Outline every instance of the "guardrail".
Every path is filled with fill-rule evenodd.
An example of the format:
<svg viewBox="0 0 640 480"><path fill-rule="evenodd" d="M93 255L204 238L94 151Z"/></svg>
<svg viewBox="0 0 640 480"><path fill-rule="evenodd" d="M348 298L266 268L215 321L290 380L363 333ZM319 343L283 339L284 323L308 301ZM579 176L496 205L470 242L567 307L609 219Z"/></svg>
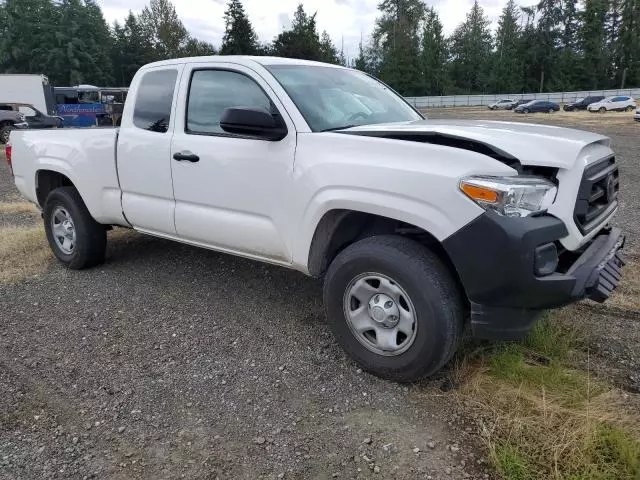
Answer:
<svg viewBox="0 0 640 480"><path fill-rule="evenodd" d="M457 107L460 106L485 106L502 99L513 99L517 100L524 99L552 101L561 104L575 101L580 98L597 95L606 97L610 96L627 95L640 100L640 88L631 88L629 89L605 90L598 90L567 92L539 93L498 94L492 95L466 95L444 96L405 97L407 101L417 108Z"/></svg>

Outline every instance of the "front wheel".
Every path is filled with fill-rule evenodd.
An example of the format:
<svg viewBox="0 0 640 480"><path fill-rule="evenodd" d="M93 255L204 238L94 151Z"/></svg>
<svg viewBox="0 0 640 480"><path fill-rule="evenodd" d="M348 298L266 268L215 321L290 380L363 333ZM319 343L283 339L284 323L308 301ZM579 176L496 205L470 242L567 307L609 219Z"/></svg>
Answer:
<svg viewBox="0 0 640 480"><path fill-rule="evenodd" d="M523 113L527 114L530 113L529 109L523 109Z"/></svg>
<svg viewBox="0 0 640 480"><path fill-rule="evenodd" d="M634 107L633 106L629 106L624 109L628 112L630 112L634 110Z"/></svg>
<svg viewBox="0 0 640 480"><path fill-rule="evenodd" d="M423 245L403 237L387 235L363 239L344 249L331 264L325 277L323 297L329 325L342 348L364 369L383 378L404 382L414 381L437 372L454 354L462 331L464 311L462 297L450 272L440 259Z"/></svg>
<svg viewBox="0 0 640 480"><path fill-rule="evenodd" d="M554 113L555 110L552 108L551 107L548 111L548 113Z"/></svg>
<svg viewBox="0 0 640 480"><path fill-rule="evenodd" d="M600 107L598 111L600 112L598 113L606 113L606 111L607 111L605 107Z"/></svg>
<svg viewBox="0 0 640 480"><path fill-rule="evenodd" d="M61 187L52 191L48 196L45 203L43 215L45 230L48 242L55 256L67 267L73 269L81 269L98 265L104 261L106 246L106 231L104 226L96 222L87 209L77 190L73 187Z"/></svg>

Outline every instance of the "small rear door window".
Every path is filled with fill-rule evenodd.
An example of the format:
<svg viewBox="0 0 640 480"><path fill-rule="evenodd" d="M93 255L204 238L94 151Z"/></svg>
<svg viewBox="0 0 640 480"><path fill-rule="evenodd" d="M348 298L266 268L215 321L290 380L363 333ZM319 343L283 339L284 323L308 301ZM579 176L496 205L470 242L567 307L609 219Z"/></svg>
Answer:
<svg viewBox="0 0 640 480"><path fill-rule="evenodd" d="M168 131L175 87L177 76L177 70L173 69L165 69L146 72L138 86L138 90L134 110L133 122L136 127L147 130L160 133L165 133Z"/></svg>

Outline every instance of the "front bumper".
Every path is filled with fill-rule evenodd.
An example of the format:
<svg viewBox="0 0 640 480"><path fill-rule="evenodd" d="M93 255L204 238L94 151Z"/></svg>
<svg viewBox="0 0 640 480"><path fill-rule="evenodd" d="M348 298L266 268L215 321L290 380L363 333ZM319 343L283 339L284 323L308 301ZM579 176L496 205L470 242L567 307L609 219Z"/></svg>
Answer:
<svg viewBox="0 0 640 480"><path fill-rule="evenodd" d="M525 336L543 309L558 307L586 298L601 302L605 301L621 280L621 267L625 264L619 253L624 244L624 237L619 228L605 228L578 252L563 251L558 240L568 234L562 221L550 215L522 218L512 218L502 217L492 212L486 212L442 243L456 269L471 304L471 325L474 336L481 338L498 339L516 339ZM536 248L550 244L555 245L560 253L555 271L547 276L536 275Z"/></svg>

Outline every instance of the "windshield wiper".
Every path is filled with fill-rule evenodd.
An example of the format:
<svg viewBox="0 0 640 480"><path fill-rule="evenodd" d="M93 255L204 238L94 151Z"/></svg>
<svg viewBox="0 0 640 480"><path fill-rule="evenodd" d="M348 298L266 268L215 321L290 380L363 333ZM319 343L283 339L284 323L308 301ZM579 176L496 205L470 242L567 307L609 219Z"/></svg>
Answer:
<svg viewBox="0 0 640 480"><path fill-rule="evenodd" d="M321 132L325 132L341 130L356 127L361 125L352 124L348 124L350 125L347 125L336 127L329 128L321 130L319 131Z"/></svg>

